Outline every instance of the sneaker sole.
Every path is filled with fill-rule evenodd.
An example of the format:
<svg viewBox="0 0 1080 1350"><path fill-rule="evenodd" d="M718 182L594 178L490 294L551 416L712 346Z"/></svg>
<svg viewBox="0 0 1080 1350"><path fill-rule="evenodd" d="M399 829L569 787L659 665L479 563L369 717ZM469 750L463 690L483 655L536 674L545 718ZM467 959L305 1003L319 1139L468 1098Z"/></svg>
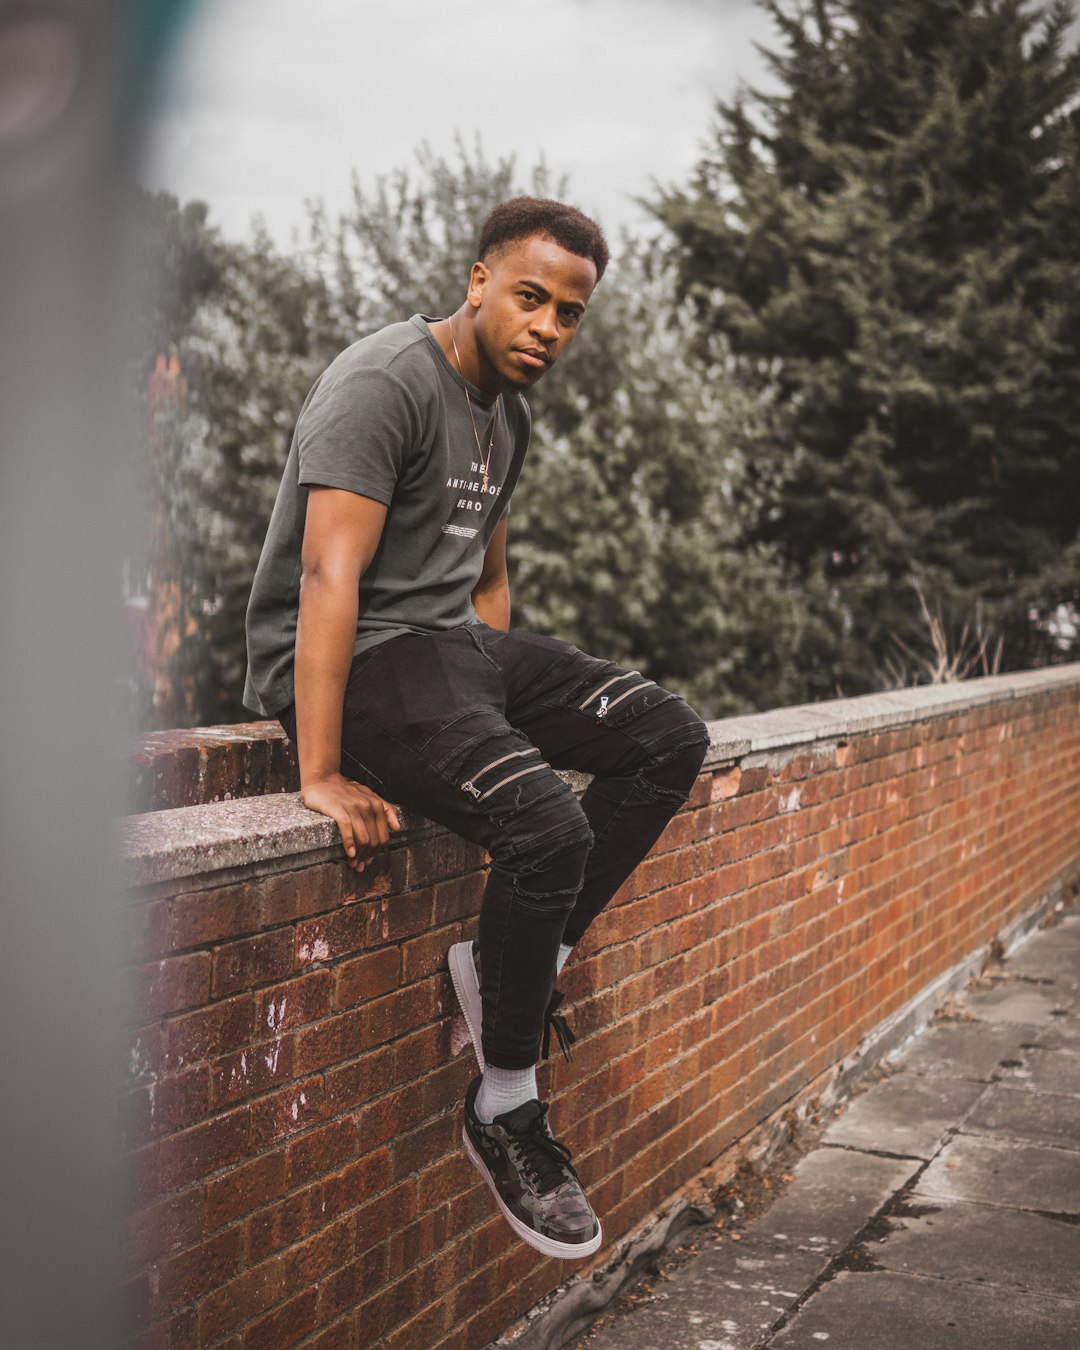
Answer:
<svg viewBox="0 0 1080 1350"><path fill-rule="evenodd" d="M473 959L471 942L462 942L452 946L448 953L448 965L456 997L470 1036L479 1069L482 1073L487 1069L482 1047L482 1017L480 996Z"/></svg>
<svg viewBox="0 0 1080 1350"><path fill-rule="evenodd" d="M603 1239L602 1223L597 1219L597 1234L585 1244L563 1243L535 1232L514 1215L506 1206L489 1171L472 1143L467 1130L463 1129L462 1136L466 1152L490 1189L503 1216L518 1236L524 1241L545 1255L561 1259L582 1259L591 1255L599 1249Z"/></svg>

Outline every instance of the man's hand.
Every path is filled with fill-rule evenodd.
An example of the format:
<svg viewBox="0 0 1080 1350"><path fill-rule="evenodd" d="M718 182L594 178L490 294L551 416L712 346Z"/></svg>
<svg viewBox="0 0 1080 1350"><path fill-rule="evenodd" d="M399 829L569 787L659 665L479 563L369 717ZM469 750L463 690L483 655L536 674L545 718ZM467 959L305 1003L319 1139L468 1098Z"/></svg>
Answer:
<svg viewBox="0 0 1080 1350"><path fill-rule="evenodd" d="M359 873L365 869L375 850L388 842L391 830L398 831L401 827L400 819L396 808L366 787L335 773L316 780L301 789L301 800L306 807L332 818L337 824L351 869Z"/></svg>

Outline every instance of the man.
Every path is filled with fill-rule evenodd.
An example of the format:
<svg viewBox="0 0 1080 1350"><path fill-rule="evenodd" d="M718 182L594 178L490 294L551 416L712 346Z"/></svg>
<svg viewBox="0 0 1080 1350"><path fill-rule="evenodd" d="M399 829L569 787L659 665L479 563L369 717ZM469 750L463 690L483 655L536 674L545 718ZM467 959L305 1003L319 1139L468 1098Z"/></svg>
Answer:
<svg viewBox="0 0 1080 1350"><path fill-rule="evenodd" d="M482 1071L465 1096L464 1144L515 1232L547 1255L582 1258L598 1249L603 1235L564 1146L551 1136L534 1072L546 1019L560 1000L554 982L571 949L685 800L708 745L704 725L682 700L645 678L551 638L509 628L510 604L506 562L507 513L530 435L525 393L553 366L574 337L609 254L596 223L560 202L519 196L496 207L483 226L465 301L450 318L414 317L369 336L343 352L318 379L301 412L249 604L247 706L279 718L297 747L303 803L336 820L350 864L359 871L399 825L397 801L483 846L492 857L476 945L460 943L449 952L451 975ZM595 775L580 802L554 770L570 766Z"/></svg>

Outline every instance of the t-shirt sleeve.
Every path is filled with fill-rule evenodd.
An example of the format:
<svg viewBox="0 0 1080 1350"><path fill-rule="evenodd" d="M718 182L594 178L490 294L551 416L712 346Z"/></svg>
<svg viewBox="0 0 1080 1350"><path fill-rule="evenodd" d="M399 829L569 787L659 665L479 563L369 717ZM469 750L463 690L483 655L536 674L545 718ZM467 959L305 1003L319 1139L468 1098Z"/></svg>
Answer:
<svg viewBox="0 0 1080 1350"><path fill-rule="evenodd" d="M420 421L416 403L403 381L381 367L361 368L344 373L319 387L301 416L298 427L299 483L346 489L389 505L411 448L419 439Z"/></svg>

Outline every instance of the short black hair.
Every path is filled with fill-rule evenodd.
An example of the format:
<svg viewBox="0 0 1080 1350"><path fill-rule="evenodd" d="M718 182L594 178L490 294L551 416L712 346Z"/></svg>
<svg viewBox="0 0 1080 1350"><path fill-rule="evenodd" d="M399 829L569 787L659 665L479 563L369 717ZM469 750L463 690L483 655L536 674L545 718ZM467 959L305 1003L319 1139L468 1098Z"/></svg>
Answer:
<svg viewBox="0 0 1080 1350"><path fill-rule="evenodd" d="M516 196L496 206L488 215L481 228L478 246L478 257L481 262L492 252L511 242L534 235L547 236L567 251L592 260L596 267L598 282L603 275L609 260L609 250L603 232L596 222L571 205L552 199Z"/></svg>

